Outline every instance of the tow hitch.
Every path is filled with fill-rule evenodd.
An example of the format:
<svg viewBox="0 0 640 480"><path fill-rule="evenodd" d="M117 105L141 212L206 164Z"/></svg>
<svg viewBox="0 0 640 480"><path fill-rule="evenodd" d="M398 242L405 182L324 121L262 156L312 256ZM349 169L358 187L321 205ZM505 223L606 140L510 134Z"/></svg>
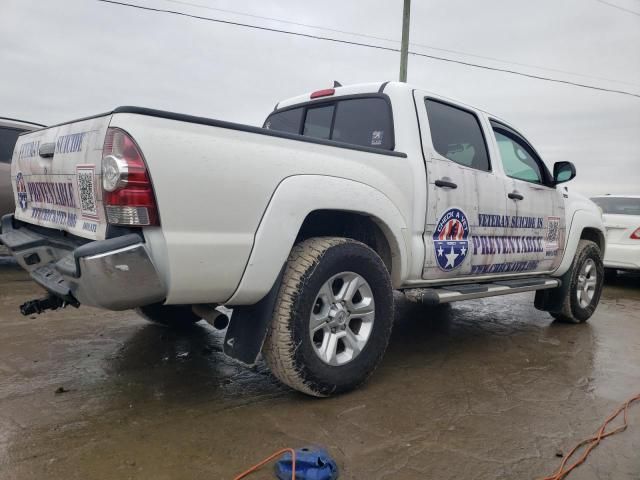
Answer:
<svg viewBox="0 0 640 480"><path fill-rule="evenodd" d="M70 305L76 308L80 306L79 302L73 298L64 299L51 294L46 297L29 301L20 306L21 315L28 316L35 314L40 314L48 310L55 310L66 307Z"/></svg>

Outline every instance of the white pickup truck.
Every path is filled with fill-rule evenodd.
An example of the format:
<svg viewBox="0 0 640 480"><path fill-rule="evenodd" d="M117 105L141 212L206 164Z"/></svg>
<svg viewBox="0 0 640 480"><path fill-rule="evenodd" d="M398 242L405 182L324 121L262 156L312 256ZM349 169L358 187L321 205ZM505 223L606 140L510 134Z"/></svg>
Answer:
<svg viewBox="0 0 640 480"><path fill-rule="evenodd" d="M557 162L551 174L529 142L509 124L486 112L401 83L385 82L324 89L280 102L261 128L138 107L121 107L109 112L21 135L12 159L12 180L17 210L3 218L1 239L18 261L50 295L21 306L24 314L83 304L114 310L136 309L150 320L178 327L204 318L225 330L224 352L250 365L261 353L274 374L289 386L311 395L326 396L356 388L375 370L387 347L394 317L394 290L402 291L412 300L430 305L535 290L535 306L562 321L582 323L594 313L602 290L605 231L600 210L590 201L557 185L576 176L571 162ZM233 309L230 321L219 313L221 305Z"/></svg>

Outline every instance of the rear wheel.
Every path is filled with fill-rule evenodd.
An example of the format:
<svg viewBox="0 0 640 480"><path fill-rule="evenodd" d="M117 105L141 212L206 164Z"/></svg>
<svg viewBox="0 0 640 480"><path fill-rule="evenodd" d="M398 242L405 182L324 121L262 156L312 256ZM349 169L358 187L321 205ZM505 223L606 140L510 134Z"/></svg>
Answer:
<svg viewBox="0 0 640 480"><path fill-rule="evenodd" d="M175 329L187 328L202 319L194 314L190 306L153 304L146 306L137 308L136 311L140 316L151 322Z"/></svg>
<svg viewBox="0 0 640 480"><path fill-rule="evenodd" d="M389 273L379 256L367 246L354 240L334 237L311 238L295 246L289 257L274 309L274 315L263 349L263 355L273 374L284 383L295 389L307 394L320 397L348 391L357 387L369 377L378 365L387 347L393 322L393 296Z"/></svg>
<svg viewBox="0 0 640 480"><path fill-rule="evenodd" d="M562 310L551 315L557 320L566 323L582 323L588 320L593 314L599 302L604 282L604 268L599 247L594 242L586 240L580 240L573 262L570 283Z"/></svg>

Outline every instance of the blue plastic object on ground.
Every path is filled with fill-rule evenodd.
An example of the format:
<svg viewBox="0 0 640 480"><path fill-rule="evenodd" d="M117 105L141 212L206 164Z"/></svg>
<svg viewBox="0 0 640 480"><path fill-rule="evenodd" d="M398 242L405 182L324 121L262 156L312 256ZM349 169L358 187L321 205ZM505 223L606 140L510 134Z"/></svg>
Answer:
<svg viewBox="0 0 640 480"><path fill-rule="evenodd" d="M296 450L296 480L337 480L339 475L337 464L324 449L315 447L306 447ZM275 471L276 475L279 480L291 480L292 476L292 468L291 455L287 453L275 464Z"/></svg>

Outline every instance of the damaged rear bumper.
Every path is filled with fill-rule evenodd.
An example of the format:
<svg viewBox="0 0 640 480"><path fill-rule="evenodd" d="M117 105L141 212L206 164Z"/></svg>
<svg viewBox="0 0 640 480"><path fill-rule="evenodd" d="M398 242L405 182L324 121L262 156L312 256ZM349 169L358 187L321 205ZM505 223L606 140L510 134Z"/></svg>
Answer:
<svg viewBox="0 0 640 480"><path fill-rule="evenodd" d="M2 217L2 227L0 239L21 266L28 271L33 279L50 293L65 300L76 300L83 304L113 310L124 310L163 301L166 297L166 288L149 254L142 235L133 233L105 240L82 243L75 239L54 235L28 224L14 220L12 215Z"/></svg>

